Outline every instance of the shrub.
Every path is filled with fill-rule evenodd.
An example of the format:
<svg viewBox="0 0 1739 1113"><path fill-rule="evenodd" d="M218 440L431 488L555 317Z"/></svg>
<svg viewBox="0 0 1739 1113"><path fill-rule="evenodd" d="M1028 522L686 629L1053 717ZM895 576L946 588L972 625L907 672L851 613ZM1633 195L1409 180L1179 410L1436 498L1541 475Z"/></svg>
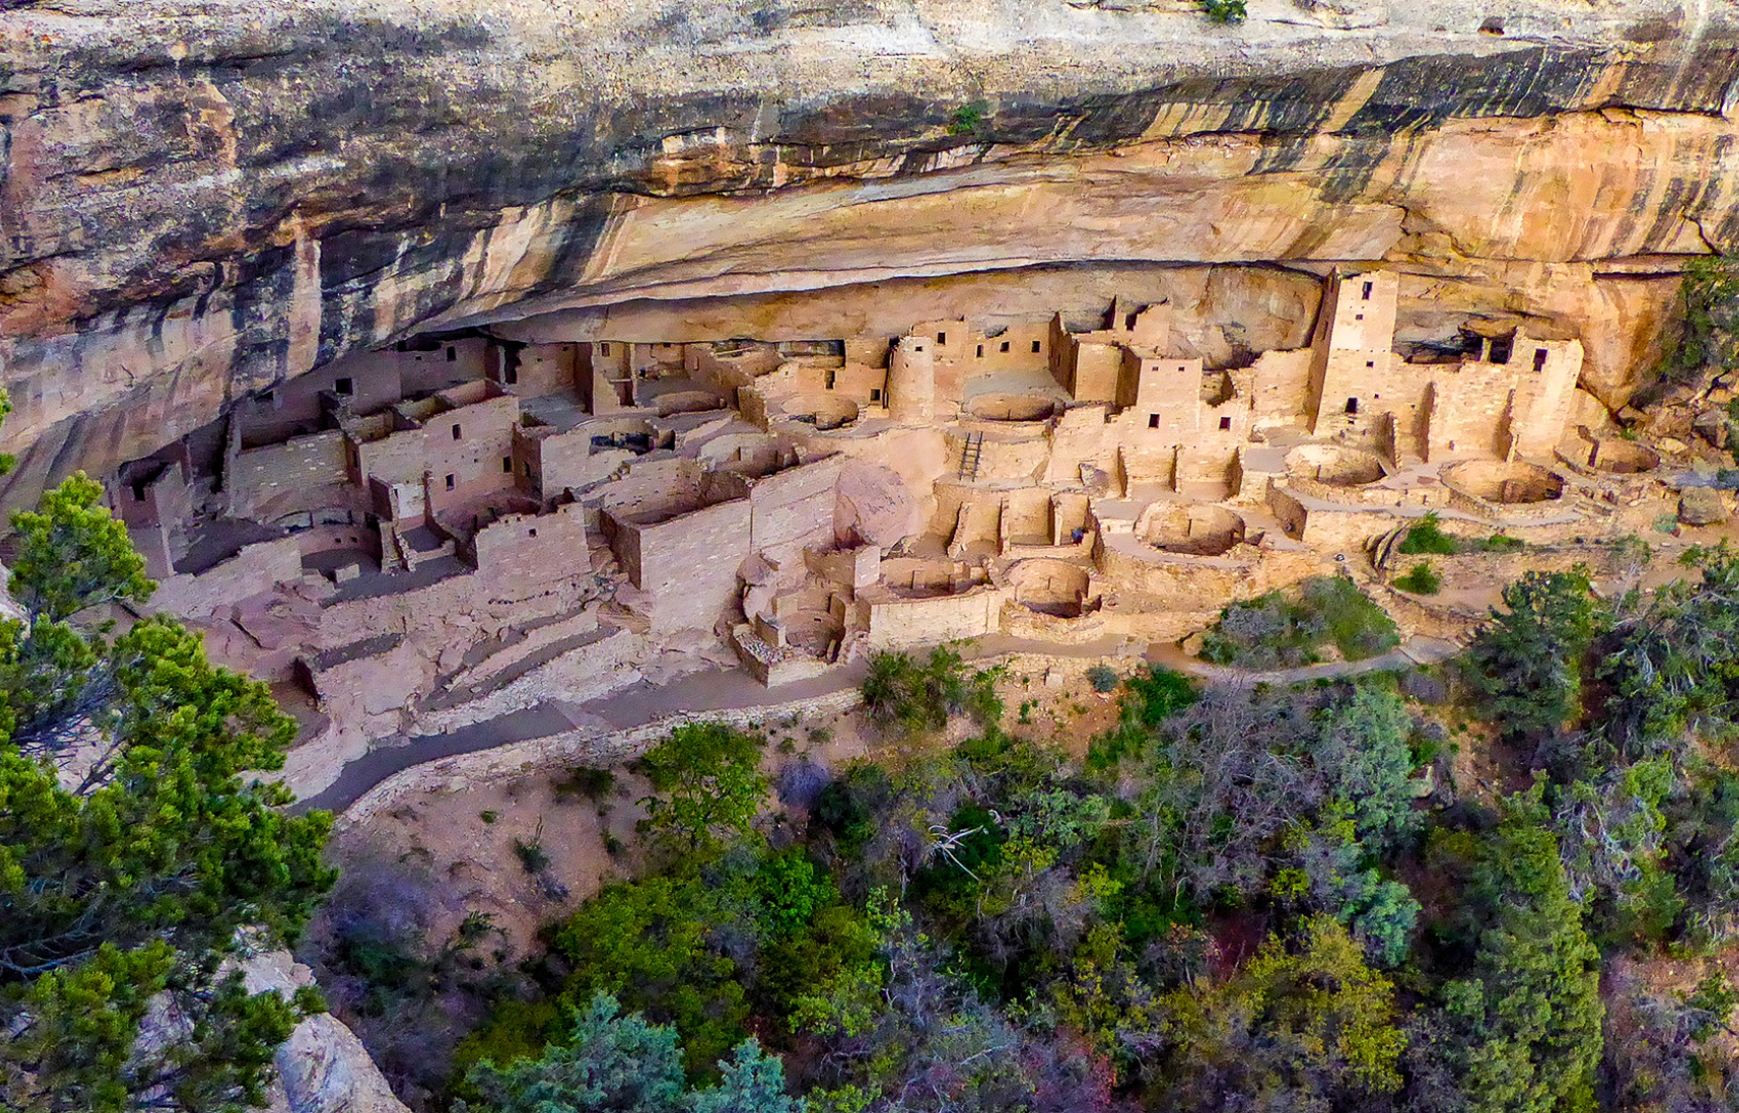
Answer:
<svg viewBox="0 0 1739 1113"><path fill-rule="evenodd" d="M1667 512L1659 515L1654 519L1653 528L1655 532L1666 534L1674 533L1679 522L1675 513Z"/></svg>
<svg viewBox="0 0 1739 1113"><path fill-rule="evenodd" d="M538 831L531 840L515 839L514 846L515 853L526 873L536 875L548 869L552 861L541 841L541 822Z"/></svg>
<svg viewBox="0 0 1739 1113"><path fill-rule="evenodd" d="M1242 23L1247 17L1247 7L1246 0L1203 0L1203 10L1210 20L1220 24Z"/></svg>
<svg viewBox="0 0 1739 1113"><path fill-rule="evenodd" d="M1499 533L1480 540L1475 543L1477 550L1484 552L1496 552L1500 553L1521 551L1527 547L1525 541Z"/></svg>
<svg viewBox="0 0 1739 1113"><path fill-rule="evenodd" d="M976 101L958 108L951 114L947 130L949 135L964 136L981 134L986 128L989 105L983 101Z"/></svg>
<svg viewBox="0 0 1739 1113"><path fill-rule="evenodd" d="M595 801L609 794L615 786L615 776L611 770L579 766L572 768L566 777L553 783L553 789L556 800L566 800L579 797Z"/></svg>
<svg viewBox="0 0 1739 1113"><path fill-rule="evenodd" d="M1094 691L1100 693L1108 693L1115 690L1122 680L1116 671L1103 663L1089 668L1085 674Z"/></svg>
<svg viewBox="0 0 1739 1113"><path fill-rule="evenodd" d="M921 665L904 653L879 653L871 659L869 673L862 686L865 703L873 719L884 725L898 725L909 732L943 729L951 715L965 713L981 726L991 726L1001 715L1002 704L993 687L1001 670L978 670L968 673L958 652L938 646Z"/></svg>
<svg viewBox="0 0 1739 1113"><path fill-rule="evenodd" d="M1458 552L1460 547L1456 539L1443 532L1440 526L1440 520L1435 512L1429 512L1409 529L1398 548L1399 553L1410 555L1432 554L1437 555L1452 555Z"/></svg>
<svg viewBox="0 0 1739 1113"><path fill-rule="evenodd" d="M1432 569L1430 562L1418 562L1407 573L1393 580L1393 586L1411 593L1425 595L1436 595L1441 589L1441 576Z"/></svg>

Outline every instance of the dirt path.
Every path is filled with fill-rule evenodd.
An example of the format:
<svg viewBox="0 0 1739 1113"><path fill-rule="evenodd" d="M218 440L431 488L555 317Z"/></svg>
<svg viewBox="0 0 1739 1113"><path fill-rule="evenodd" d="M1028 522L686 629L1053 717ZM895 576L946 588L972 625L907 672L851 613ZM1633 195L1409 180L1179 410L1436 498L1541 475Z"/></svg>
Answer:
<svg viewBox="0 0 1739 1113"><path fill-rule="evenodd" d="M614 732L643 726L676 714L770 706L837 693L861 682L866 666L858 664L772 690L761 686L740 669L702 670L660 685L644 681L579 705L553 701L441 734L417 736L396 745L380 747L345 765L336 780L320 793L289 806L296 815L316 808L340 813L388 777L422 763L588 727ZM1281 670L1251 671L1213 665L1188 656L1174 645L1154 643L1147 647L1144 660L1214 682L1287 684L1406 667L1443 660L1459 648L1439 639L1413 637L1396 650L1376 658ZM1037 653L1057 657L1103 657L1116 655L1123 644L1113 638L1075 645L1060 645L992 635L978 640L962 652L971 661L1017 653Z"/></svg>

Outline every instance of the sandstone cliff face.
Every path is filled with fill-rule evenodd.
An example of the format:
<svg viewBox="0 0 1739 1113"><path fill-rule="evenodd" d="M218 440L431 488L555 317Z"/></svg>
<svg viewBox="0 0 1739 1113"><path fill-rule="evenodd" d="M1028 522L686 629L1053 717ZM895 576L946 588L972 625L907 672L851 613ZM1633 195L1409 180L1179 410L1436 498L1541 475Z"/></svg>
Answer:
<svg viewBox="0 0 1739 1113"><path fill-rule="evenodd" d="M698 319L764 316L769 334L815 335L813 318L895 294L916 306L934 288L1017 300L1029 279L1086 296L1138 271L1155 287L1219 292L1197 317L1197 347L1216 358L1309 324L1305 277L1342 262L1404 270L1403 340L1439 337L1468 314L1540 318L1589 346L1588 387L1616 405L1646 364L1683 258L1739 237L1734 191L1737 32L1717 0L1542 2L1516 14L1456 0L1419 6L1362 0L1252 0L1249 24L1218 29L1180 0L723 0L719 3L541 0L5 0L1 14L0 377L17 405L0 441L23 456L0 499L14 504L75 467L103 471L215 418L228 400L352 351L432 328L523 320L518 329L618 327L654 298Z"/></svg>

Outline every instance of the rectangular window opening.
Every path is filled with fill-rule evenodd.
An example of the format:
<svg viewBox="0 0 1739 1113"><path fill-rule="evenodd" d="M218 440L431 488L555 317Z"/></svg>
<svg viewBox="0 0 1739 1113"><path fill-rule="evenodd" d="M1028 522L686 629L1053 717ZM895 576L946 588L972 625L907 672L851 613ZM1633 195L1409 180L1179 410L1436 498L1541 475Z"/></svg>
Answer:
<svg viewBox="0 0 1739 1113"><path fill-rule="evenodd" d="M1159 426L1160 415L1156 413L1149 415L1148 428L1153 429L1157 429Z"/></svg>
<svg viewBox="0 0 1739 1113"><path fill-rule="evenodd" d="M1360 313L1355 315L1355 320L1360 321L1364 320L1364 314Z"/></svg>
<svg viewBox="0 0 1739 1113"><path fill-rule="evenodd" d="M600 350L601 354L606 356L611 354L611 343L605 342L600 344Z"/></svg>
<svg viewBox="0 0 1739 1113"><path fill-rule="evenodd" d="M1231 417L1221 417L1219 421L1219 429L1223 431L1230 430L1231 428Z"/></svg>
<svg viewBox="0 0 1739 1113"><path fill-rule="evenodd" d="M353 394L354 390L352 377L340 377L335 380L334 389L335 393L348 396Z"/></svg>
<svg viewBox="0 0 1739 1113"><path fill-rule="evenodd" d="M982 359L984 355L984 346L981 344L976 346L975 358L979 358Z"/></svg>
<svg viewBox="0 0 1739 1113"><path fill-rule="evenodd" d="M1010 350L1010 342L1005 341L1000 344L1000 353L1008 353Z"/></svg>
<svg viewBox="0 0 1739 1113"><path fill-rule="evenodd" d="M1042 349L1041 341L1034 340L1031 345L1031 352L1034 354L1040 354Z"/></svg>
<svg viewBox="0 0 1739 1113"><path fill-rule="evenodd" d="M528 533L531 538L537 538L537 529L534 527L529 529Z"/></svg>
<svg viewBox="0 0 1739 1113"><path fill-rule="evenodd" d="M1533 367L1535 372L1543 372L1548 358L1548 350L1543 348L1536 348L1533 359Z"/></svg>
<svg viewBox="0 0 1739 1113"><path fill-rule="evenodd" d="M455 482L456 478L454 474L450 473L445 475L444 480L446 490L451 491L455 489Z"/></svg>
<svg viewBox="0 0 1739 1113"><path fill-rule="evenodd" d="M272 390L267 390L258 395L258 401L263 404L273 404L275 400L275 392Z"/></svg>
<svg viewBox="0 0 1739 1113"><path fill-rule="evenodd" d="M1370 300L1373 291L1374 283L1371 281L1366 281L1362 283L1362 300Z"/></svg>
<svg viewBox="0 0 1739 1113"><path fill-rule="evenodd" d="M946 344L947 342L945 332L938 332L936 335L936 340L938 344Z"/></svg>
<svg viewBox="0 0 1739 1113"><path fill-rule="evenodd" d="M456 349L450 345L446 349L446 357L448 362L456 362Z"/></svg>
<svg viewBox="0 0 1739 1113"><path fill-rule="evenodd" d="M1357 397L1349 397L1346 402L1345 413L1349 415L1355 415L1359 412L1358 407L1359 403Z"/></svg>
<svg viewBox="0 0 1739 1113"><path fill-rule="evenodd" d="M882 393L880 389L872 388L869 393L870 402L880 402Z"/></svg>
<svg viewBox="0 0 1739 1113"><path fill-rule="evenodd" d="M1375 364L1374 361L1366 361L1366 368L1374 368Z"/></svg>
<svg viewBox="0 0 1739 1113"><path fill-rule="evenodd" d="M825 375L825 389L832 390L836 388L836 370L828 369Z"/></svg>
<svg viewBox="0 0 1739 1113"><path fill-rule="evenodd" d="M502 457L502 469L504 473L511 474L513 470L513 462L511 456Z"/></svg>
<svg viewBox="0 0 1739 1113"><path fill-rule="evenodd" d="M451 426L451 438L454 440L460 440L462 435L461 425L456 423Z"/></svg>

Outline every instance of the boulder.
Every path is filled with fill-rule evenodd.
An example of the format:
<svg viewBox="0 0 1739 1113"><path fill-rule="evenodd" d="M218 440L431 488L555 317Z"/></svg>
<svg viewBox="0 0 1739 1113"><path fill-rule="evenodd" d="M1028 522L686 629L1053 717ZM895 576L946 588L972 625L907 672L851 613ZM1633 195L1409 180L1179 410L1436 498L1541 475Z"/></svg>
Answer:
<svg viewBox="0 0 1739 1113"><path fill-rule="evenodd" d="M1678 513L1678 520L1685 525L1701 526L1725 522L1730 514L1718 489L1706 487L1696 487L1682 491Z"/></svg>

